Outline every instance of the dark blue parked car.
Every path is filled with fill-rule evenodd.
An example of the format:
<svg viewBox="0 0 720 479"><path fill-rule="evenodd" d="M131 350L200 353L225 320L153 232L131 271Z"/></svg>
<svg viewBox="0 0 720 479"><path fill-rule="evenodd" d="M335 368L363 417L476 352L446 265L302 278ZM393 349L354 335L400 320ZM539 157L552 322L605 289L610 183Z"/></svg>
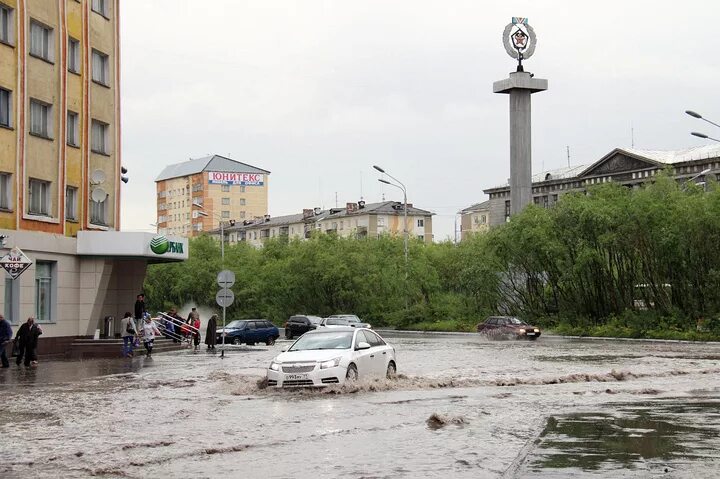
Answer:
<svg viewBox="0 0 720 479"><path fill-rule="evenodd" d="M238 345L244 343L248 345L252 345L263 342L267 345L273 345L279 336L279 329L267 320L257 319L249 319L247 320L236 320L231 322L226 325L225 330L226 334L225 339L225 343L234 344ZM222 337L223 329L219 328L217 332L217 343L222 345Z"/></svg>

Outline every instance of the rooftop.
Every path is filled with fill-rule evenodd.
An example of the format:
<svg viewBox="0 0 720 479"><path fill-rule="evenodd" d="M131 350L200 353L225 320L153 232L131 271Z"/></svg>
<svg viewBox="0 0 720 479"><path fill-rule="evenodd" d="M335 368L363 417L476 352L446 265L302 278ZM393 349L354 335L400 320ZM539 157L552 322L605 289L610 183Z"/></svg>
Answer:
<svg viewBox="0 0 720 479"><path fill-rule="evenodd" d="M183 177L207 171L212 171L236 173L246 173L269 174L269 171L219 155L208 156L166 166L158 176L155 181L157 182L169 179Z"/></svg>

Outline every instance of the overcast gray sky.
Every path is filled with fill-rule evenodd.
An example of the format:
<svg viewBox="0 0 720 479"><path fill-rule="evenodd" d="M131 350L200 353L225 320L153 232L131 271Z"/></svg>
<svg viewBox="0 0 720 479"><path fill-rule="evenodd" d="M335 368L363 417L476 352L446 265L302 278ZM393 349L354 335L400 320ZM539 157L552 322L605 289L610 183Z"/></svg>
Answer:
<svg viewBox="0 0 720 479"><path fill-rule="evenodd" d="M491 93L493 81L505 78L515 65L502 48L501 33L513 16L527 16L539 39L534 56L525 62L526 70L549 80L549 91L533 95L533 173L567 165L566 145L574 165L594 162L615 147L630 147L632 124L636 149L677 149L704 144L688 131L720 132L682 113L689 108L719 120L718 88L720 31L716 26L720 3L713 1L524 1L508 2L397 0L330 1L154 0L125 0L121 2L123 163L129 169L130 183L123 186L123 230L151 230L155 219L155 178L165 165L215 152L271 171L268 209L273 216L299 212L303 207L332 206L358 200L402 199L401 192L377 183L376 163L407 184L409 202L436 213L434 228L436 241L453 237L454 212L485 199L482 189L505 183L509 175L508 97Z"/></svg>

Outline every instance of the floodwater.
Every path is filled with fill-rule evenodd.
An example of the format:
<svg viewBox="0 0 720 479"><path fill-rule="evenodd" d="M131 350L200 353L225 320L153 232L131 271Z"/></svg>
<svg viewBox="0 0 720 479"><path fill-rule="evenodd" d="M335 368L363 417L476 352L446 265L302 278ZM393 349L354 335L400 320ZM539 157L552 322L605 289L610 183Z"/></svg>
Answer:
<svg viewBox="0 0 720 479"><path fill-rule="evenodd" d="M720 473L720 344L704 344L566 340L544 336L535 342L488 342L475 335L435 336L386 335L397 349L399 377L319 390L272 390L263 387L264 369L288 342L279 342L275 346L229 347L224 359L201 350L159 354L149 359L41 363L37 369L0 370L0 478L40 477L199 478L205 477L320 478L518 477L523 478L618 477L717 478Z"/></svg>

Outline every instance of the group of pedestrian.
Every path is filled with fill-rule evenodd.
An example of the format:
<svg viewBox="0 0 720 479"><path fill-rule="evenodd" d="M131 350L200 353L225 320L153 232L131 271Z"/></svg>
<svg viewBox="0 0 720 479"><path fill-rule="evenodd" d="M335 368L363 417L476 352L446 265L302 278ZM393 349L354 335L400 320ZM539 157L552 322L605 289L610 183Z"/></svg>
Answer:
<svg viewBox="0 0 720 479"><path fill-rule="evenodd" d="M38 361L37 353L38 339L43 332L41 327L35 321L35 317L29 317L26 322L20 326L14 339L10 322L0 314L0 367L7 368L10 366L6 349L8 344L12 343L12 355L16 357L16 364L19 366L22 362L27 367L33 367L37 365Z"/></svg>

